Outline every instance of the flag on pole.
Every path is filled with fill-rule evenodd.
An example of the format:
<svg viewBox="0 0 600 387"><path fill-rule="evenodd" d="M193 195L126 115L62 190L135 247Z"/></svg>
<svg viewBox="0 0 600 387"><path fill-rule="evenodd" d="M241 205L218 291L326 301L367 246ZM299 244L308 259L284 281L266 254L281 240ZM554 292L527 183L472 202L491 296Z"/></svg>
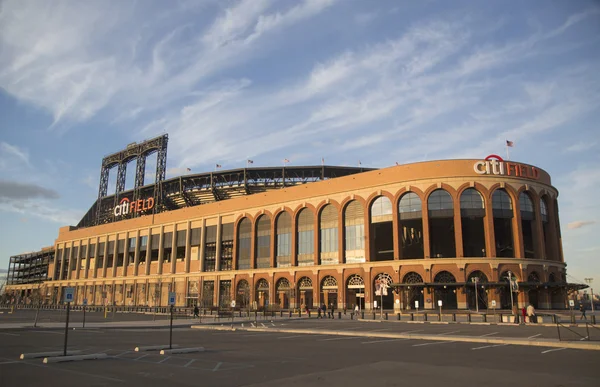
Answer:
<svg viewBox="0 0 600 387"><path fill-rule="evenodd" d="M283 160L285 164L286 163L289 163L290 162L289 159L288 160L287 158Z"/></svg>
<svg viewBox="0 0 600 387"><path fill-rule="evenodd" d="M247 162L249 164L253 164L253 160L248 159Z"/></svg>
<svg viewBox="0 0 600 387"><path fill-rule="evenodd" d="M216 164L216 167L217 169L222 167L222 165L218 164Z"/></svg>
<svg viewBox="0 0 600 387"><path fill-rule="evenodd" d="M361 166L362 164L360 160L358 160L358 166Z"/></svg>
<svg viewBox="0 0 600 387"><path fill-rule="evenodd" d="M324 159L323 157L321 161L322 165L324 165L325 161L324 163Z"/></svg>
<svg viewBox="0 0 600 387"><path fill-rule="evenodd" d="M191 169L190 168L186 168L186 170L187 172L191 172Z"/></svg>
<svg viewBox="0 0 600 387"><path fill-rule="evenodd" d="M512 141L506 140L506 146L509 147L514 147L514 142Z"/></svg>

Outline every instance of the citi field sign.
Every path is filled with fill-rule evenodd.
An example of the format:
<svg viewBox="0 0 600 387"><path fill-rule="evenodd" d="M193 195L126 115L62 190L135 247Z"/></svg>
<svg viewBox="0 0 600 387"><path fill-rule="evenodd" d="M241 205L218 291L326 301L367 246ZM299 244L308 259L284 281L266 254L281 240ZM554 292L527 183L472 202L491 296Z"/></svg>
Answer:
<svg viewBox="0 0 600 387"><path fill-rule="evenodd" d="M124 198L121 200L119 205L115 206L113 213L114 213L114 216L119 216L126 215L130 213L135 213L144 211L152 209L154 206L154 198L151 197L147 199L140 199L136 201L130 202L129 198Z"/></svg>
<svg viewBox="0 0 600 387"><path fill-rule="evenodd" d="M532 166L505 161L498 155L489 155L484 160L475 162L473 166L475 173L482 175L497 175L519 177L534 179L539 179L539 170Z"/></svg>

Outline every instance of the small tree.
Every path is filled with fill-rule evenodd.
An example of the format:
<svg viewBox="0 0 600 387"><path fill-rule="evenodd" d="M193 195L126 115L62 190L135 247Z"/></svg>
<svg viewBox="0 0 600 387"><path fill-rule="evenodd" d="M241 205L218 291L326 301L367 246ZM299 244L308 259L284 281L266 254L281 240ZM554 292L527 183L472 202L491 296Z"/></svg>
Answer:
<svg viewBox="0 0 600 387"><path fill-rule="evenodd" d="M31 301L34 306L36 306L36 313L34 323L34 327L37 327L37 324L39 313L45 299L47 290L47 286L43 283L39 283L32 289L31 296Z"/></svg>

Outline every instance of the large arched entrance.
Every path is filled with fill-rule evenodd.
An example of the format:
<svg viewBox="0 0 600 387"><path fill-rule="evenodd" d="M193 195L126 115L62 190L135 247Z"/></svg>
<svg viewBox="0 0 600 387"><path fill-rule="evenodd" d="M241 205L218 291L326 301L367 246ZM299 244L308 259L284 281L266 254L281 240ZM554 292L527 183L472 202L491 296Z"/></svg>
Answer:
<svg viewBox="0 0 600 387"><path fill-rule="evenodd" d="M394 298L393 293L389 286L392 282L392 279L390 275L386 273L379 273L375 278L373 282L373 293L375 296L375 300L377 301L378 307L383 307L383 309L394 309Z"/></svg>
<svg viewBox="0 0 600 387"><path fill-rule="evenodd" d="M365 287L363 278L356 274L352 274L348 279L346 283L346 308L350 309L354 309L355 305L359 306L360 310L364 310L365 306Z"/></svg>
<svg viewBox="0 0 600 387"><path fill-rule="evenodd" d="M236 292L236 306L242 309L248 309L250 302L250 286L246 280L240 280L237 285Z"/></svg>
<svg viewBox="0 0 600 387"><path fill-rule="evenodd" d="M332 276L327 276L321 281L321 285L320 304L326 304L328 308L333 303L337 308L337 297L338 287L337 280Z"/></svg>
<svg viewBox="0 0 600 387"><path fill-rule="evenodd" d="M416 309L424 307L424 295L423 291L424 287L424 282L422 277L418 273L412 272L408 272L404 277L402 282L407 285L404 291L404 297L403 297L405 304L404 304L406 309L410 309L414 308ZM418 306L416 306L415 302L418 302Z"/></svg>
<svg viewBox="0 0 600 387"><path fill-rule="evenodd" d="M261 278L256 284L255 301L257 310L263 310L269 306L269 285L267 280Z"/></svg>
<svg viewBox="0 0 600 387"><path fill-rule="evenodd" d="M482 272L477 270L470 273L467 279L466 287L467 301L467 305L468 309L477 310L476 303L479 310L486 309L488 308L488 297L487 291L490 289L486 287L488 280L486 275Z"/></svg>
<svg viewBox="0 0 600 387"><path fill-rule="evenodd" d="M539 290L540 280L539 276L536 271L529 274L527 281L529 288L528 294L529 302L533 307L537 309L539 304Z"/></svg>
<svg viewBox="0 0 600 387"><path fill-rule="evenodd" d="M434 283L436 283L435 290L436 299L442 301L442 309L457 309L457 304L456 285L455 287L456 280L454 276L447 271L441 271L436 275L434 279ZM437 306L437 300L434 305Z"/></svg>
<svg viewBox="0 0 600 387"><path fill-rule="evenodd" d="M293 294L292 295L294 289L286 278L282 278L277 281L276 288L276 304L282 309L288 309L290 306L290 300L294 299Z"/></svg>
<svg viewBox="0 0 600 387"><path fill-rule="evenodd" d="M301 308L306 309L304 308L313 309L313 285L312 280L308 277L302 277L298 282L298 286L299 304Z"/></svg>

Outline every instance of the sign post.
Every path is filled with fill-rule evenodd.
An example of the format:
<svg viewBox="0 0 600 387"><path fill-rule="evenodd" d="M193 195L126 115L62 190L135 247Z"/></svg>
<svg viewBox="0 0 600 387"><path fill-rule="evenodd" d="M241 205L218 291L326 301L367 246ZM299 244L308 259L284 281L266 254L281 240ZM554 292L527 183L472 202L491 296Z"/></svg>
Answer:
<svg viewBox="0 0 600 387"><path fill-rule="evenodd" d="M74 299L75 288L71 287L65 288L63 301L67 303L66 315L65 332L65 333L63 356L67 355L68 330L69 320L70 304Z"/></svg>
<svg viewBox="0 0 600 387"><path fill-rule="evenodd" d="M571 323L574 324L575 324L574 307L575 305L574 300L569 300L569 305L571 317Z"/></svg>
<svg viewBox="0 0 600 387"><path fill-rule="evenodd" d="M494 317L494 321L496 321L496 315L495 310L496 306L496 302L497 301L493 300L491 302L493 310Z"/></svg>
<svg viewBox="0 0 600 387"><path fill-rule="evenodd" d="M418 312L419 305L419 301L417 300L415 300L414 303L416 311Z"/></svg>
<svg viewBox="0 0 600 387"><path fill-rule="evenodd" d="M173 317L173 313L175 302L176 297L176 293L174 292L169 292L169 296L170 314L170 334L169 345L169 349L172 349L172 337Z"/></svg>
<svg viewBox="0 0 600 387"><path fill-rule="evenodd" d="M86 307L88 303L88 302L87 298L84 298L83 303L83 326L81 327L85 328L85 319L86 311Z"/></svg>
<svg viewBox="0 0 600 387"><path fill-rule="evenodd" d="M234 300L232 300L230 304L231 308L232 325L233 326L235 310L236 305L236 301Z"/></svg>
<svg viewBox="0 0 600 387"><path fill-rule="evenodd" d="M439 320L441 323L442 319L442 304L443 304L442 300L438 300L439 312Z"/></svg>

